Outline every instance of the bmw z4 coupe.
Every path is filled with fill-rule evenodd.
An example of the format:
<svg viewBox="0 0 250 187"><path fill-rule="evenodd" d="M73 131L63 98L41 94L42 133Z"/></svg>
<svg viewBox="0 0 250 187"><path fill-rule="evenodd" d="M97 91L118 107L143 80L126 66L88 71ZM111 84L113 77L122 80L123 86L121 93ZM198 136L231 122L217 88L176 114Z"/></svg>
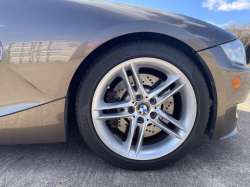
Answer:
<svg viewBox="0 0 250 187"><path fill-rule="evenodd" d="M105 161L122 168L136 170L157 169L171 165L184 157L197 143L205 132L211 140L217 140L235 135L237 131L237 104L244 102L249 94L250 69L246 67L246 54L241 41L234 35L225 30L205 22L186 16L161 10L139 6L90 0L0 0L0 145L65 142L69 131L76 123L85 141L92 150Z"/></svg>

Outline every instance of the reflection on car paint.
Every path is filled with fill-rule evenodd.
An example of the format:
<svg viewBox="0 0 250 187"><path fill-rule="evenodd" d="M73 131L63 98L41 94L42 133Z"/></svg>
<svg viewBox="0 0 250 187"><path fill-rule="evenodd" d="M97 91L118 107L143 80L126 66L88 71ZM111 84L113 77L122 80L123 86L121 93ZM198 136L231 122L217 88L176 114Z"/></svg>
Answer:
<svg viewBox="0 0 250 187"><path fill-rule="evenodd" d="M14 64L31 63L54 62L67 63L75 51L81 44L81 42L67 41L43 41L39 42L26 42L10 43L9 48L6 55L9 57L8 62Z"/></svg>

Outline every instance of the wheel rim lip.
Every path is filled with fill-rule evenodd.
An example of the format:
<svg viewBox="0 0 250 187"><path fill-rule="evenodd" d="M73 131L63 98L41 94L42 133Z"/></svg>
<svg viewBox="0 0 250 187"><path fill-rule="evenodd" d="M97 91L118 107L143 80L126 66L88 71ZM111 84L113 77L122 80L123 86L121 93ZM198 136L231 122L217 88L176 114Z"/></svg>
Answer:
<svg viewBox="0 0 250 187"><path fill-rule="evenodd" d="M192 130L195 122L197 110L197 105L196 96L193 88L190 82L184 73L172 64L166 61L160 59L148 57L143 57L139 58L135 58L121 63L111 69L102 79L99 83L95 91L92 102L92 120L96 131L99 137L106 146L114 152L119 155L129 159L138 160L150 160L159 158L164 156L172 152L178 148L187 138ZM180 79L176 81L182 82L186 81L188 83L181 89L180 93L183 101L183 104L181 117L182 123L183 122L187 132L185 132L179 129L177 130L178 134L182 136L182 139L172 138L168 137L161 141L155 144L143 146L141 150L139 155L135 158L135 152L132 148L128 156L124 146L123 142L114 136L109 129L104 121L102 121L95 119L100 113L100 111L94 111L98 104L99 98L103 98L106 91L106 87L115 77L119 76L118 71L121 66L127 67L131 62L140 67L146 67L156 69L168 75L182 75ZM150 112L146 115L143 116L150 116Z"/></svg>

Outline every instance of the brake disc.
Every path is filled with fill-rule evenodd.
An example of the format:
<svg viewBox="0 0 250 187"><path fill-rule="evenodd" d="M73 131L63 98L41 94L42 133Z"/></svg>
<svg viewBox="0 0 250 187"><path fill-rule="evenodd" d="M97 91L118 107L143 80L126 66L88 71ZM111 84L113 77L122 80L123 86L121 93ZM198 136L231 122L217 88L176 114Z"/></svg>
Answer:
<svg viewBox="0 0 250 187"><path fill-rule="evenodd" d="M149 74L140 74L141 80L142 83L145 88L146 91L149 91L153 89L154 85L155 84L161 79L157 77ZM122 80L121 82L116 85L114 89L115 92L116 90L115 99L116 99L120 101L129 99L129 98L128 94L126 97L126 89L124 84ZM166 100L162 105L161 108L162 106L163 111L171 115L173 114L174 110L174 100L172 95L171 97ZM152 124L149 124L146 130L144 137L149 137L157 134L162 130L156 126ZM119 119L118 122L118 129L122 132L126 134L126 130L129 123L126 119ZM129 78L131 85L135 86L135 84L132 76L129 76ZM167 124L170 123L166 120L164 120L162 119L163 122ZM125 95L125 99L124 97Z"/></svg>

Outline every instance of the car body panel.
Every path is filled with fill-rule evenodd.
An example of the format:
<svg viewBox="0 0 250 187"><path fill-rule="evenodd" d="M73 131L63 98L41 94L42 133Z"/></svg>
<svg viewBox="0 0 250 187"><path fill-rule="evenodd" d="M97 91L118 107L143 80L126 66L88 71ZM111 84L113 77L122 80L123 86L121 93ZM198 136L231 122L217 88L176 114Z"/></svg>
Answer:
<svg viewBox="0 0 250 187"><path fill-rule="evenodd" d="M0 18L0 40L4 48L4 54L0 66L1 77L0 84L0 94L2 97L0 100L0 116L2 121L5 118L10 118L10 114L29 109L32 111L44 106L47 103L51 105L55 100L62 99L66 97L70 83L74 74L81 63L84 63L84 59L101 45L114 38L131 33L145 32L158 33L173 37L187 44L195 51L200 51L237 38L236 36L226 31L208 23L186 16L161 10L132 5L128 5L117 3L103 2L92 0L25 0L0 0L0 11L2 16ZM220 72L220 68L217 64L216 71ZM214 81L221 81L217 77ZM60 132L62 127L57 126ZM30 144L38 141L32 142L30 138ZM206 59L204 63L209 63ZM19 114L14 114L13 118ZM64 124L60 123L64 128ZM61 141L60 137L57 141Z"/></svg>
<svg viewBox="0 0 250 187"><path fill-rule="evenodd" d="M212 139L216 140L221 138L231 133L236 128L237 124L236 109L237 111L237 104L244 102L247 98L249 94L250 84L250 69L243 66L237 65L230 61L224 52L221 46L217 46L207 50L202 51L198 53L205 62L213 76L217 94L217 116L215 126L211 130L211 134ZM232 84L233 79L238 76L241 78L241 85L239 89L235 90L233 89Z"/></svg>
<svg viewBox="0 0 250 187"><path fill-rule="evenodd" d="M64 142L66 141L66 136L64 122L64 117L65 99L61 99L56 101L43 105L23 111L6 116L0 118L0 144L6 144L4 145L13 144L22 144L41 143Z"/></svg>
<svg viewBox="0 0 250 187"><path fill-rule="evenodd" d="M19 0L7 1L9 0L1 0L1 4L0 11L2 15L0 19L0 40L3 44L4 50L4 57L2 61L7 67L14 71L23 79L27 81L45 95L41 98L35 100L37 104L41 104L55 100L66 96L71 79L80 63L99 45L113 38L130 33L141 32L149 32L160 33L174 37L186 43L196 51L236 38L235 36L208 23L185 16L165 11L144 7L105 2L81 0L45 0L41 1ZM20 98L14 101L11 106L21 103L23 99L21 92L17 90L15 98ZM10 11L4 7L13 7ZM25 101L34 103L31 95L31 101ZM4 107L1 102L0 107ZM216 35L212 34L216 31Z"/></svg>

